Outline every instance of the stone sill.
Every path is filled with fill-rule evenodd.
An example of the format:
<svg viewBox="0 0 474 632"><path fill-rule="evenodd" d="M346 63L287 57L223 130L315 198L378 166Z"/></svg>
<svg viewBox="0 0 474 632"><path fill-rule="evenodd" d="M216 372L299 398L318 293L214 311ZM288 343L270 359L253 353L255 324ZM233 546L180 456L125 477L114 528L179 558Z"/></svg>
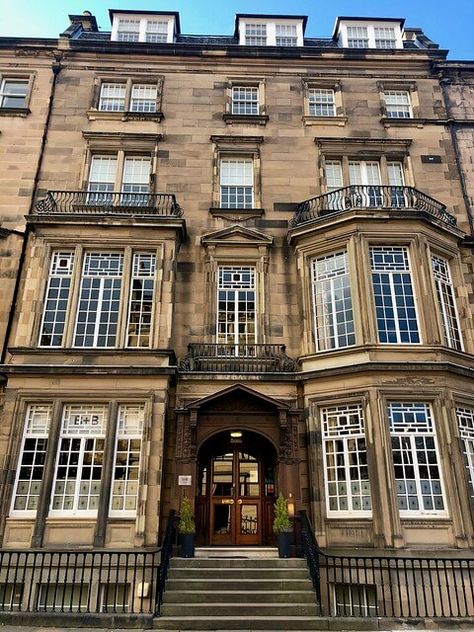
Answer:
<svg viewBox="0 0 474 632"><path fill-rule="evenodd" d="M255 124L265 126L269 119L269 115L239 115L228 113L223 114L223 119L226 124L242 124L246 125Z"/></svg>
<svg viewBox="0 0 474 632"><path fill-rule="evenodd" d="M325 117L304 116L303 121L306 126L313 126L336 125L344 128L349 118L345 116Z"/></svg>
<svg viewBox="0 0 474 632"><path fill-rule="evenodd" d="M221 218L230 219L234 221L238 221L242 218L247 218L261 217L265 212L263 208L234 208L236 209L230 208L212 207L208 210L212 216Z"/></svg>
<svg viewBox="0 0 474 632"><path fill-rule="evenodd" d="M0 108L0 116L7 116L20 117L24 118L28 116L31 112L32 111L28 108Z"/></svg>
<svg viewBox="0 0 474 632"><path fill-rule="evenodd" d="M87 115L88 119L92 121L95 120L119 120L123 122L130 121L146 121L161 122L165 115L161 112L154 112L150 113L142 112L132 112L128 111L124 112L120 111L118 112L114 112L94 110L88 110Z"/></svg>
<svg viewBox="0 0 474 632"><path fill-rule="evenodd" d="M387 117L385 116L380 119L381 124L388 128L392 126L410 127L417 128L423 128L427 120L420 118L401 118Z"/></svg>

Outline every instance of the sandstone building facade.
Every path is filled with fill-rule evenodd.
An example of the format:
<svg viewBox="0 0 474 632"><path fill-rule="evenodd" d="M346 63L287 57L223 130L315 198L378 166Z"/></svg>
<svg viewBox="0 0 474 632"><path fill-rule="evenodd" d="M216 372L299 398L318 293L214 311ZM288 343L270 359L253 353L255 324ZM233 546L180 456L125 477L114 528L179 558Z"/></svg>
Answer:
<svg viewBox="0 0 474 632"><path fill-rule="evenodd" d="M446 61L447 54L417 29L406 28L403 20L339 17L332 38L306 38L306 16L237 15L234 36L182 35L178 13L111 11L112 32L99 31L92 14L71 15L70 25L58 39L0 39L0 186L2 303L0 308L4 385L0 451L5 472L0 489L2 547L18 549L64 547L131 549L157 546L167 513L186 495L194 504L200 545L272 545L272 510L280 490L295 509L308 512L320 546L341 549L462 551L466 556L474 544L474 404L472 98L471 66Z"/></svg>

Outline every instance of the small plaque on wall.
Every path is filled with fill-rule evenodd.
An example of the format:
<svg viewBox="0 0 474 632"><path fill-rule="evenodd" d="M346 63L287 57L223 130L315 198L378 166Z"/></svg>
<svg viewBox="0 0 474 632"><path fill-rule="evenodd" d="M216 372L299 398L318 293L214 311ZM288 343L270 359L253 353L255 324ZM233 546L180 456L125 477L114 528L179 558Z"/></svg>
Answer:
<svg viewBox="0 0 474 632"><path fill-rule="evenodd" d="M191 486L192 482L192 476L190 475L179 475L178 478L178 485L181 486Z"/></svg>

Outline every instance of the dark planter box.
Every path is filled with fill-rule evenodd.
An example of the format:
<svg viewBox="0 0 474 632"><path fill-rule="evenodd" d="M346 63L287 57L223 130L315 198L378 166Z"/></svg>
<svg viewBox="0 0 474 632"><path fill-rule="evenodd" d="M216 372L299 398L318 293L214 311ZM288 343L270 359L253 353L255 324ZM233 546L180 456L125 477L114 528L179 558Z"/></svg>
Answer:
<svg viewBox="0 0 474 632"><path fill-rule="evenodd" d="M194 557L194 534L181 534L181 557L186 558L190 558Z"/></svg>
<svg viewBox="0 0 474 632"><path fill-rule="evenodd" d="M292 537L292 533L287 532L277 533L277 539L279 558L290 558L290 548Z"/></svg>

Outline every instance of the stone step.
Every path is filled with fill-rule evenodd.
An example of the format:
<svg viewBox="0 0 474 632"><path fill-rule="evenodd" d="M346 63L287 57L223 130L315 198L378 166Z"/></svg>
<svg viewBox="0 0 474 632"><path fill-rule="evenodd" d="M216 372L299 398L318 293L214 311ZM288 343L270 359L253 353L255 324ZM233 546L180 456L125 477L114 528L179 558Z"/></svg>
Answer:
<svg viewBox="0 0 474 632"><path fill-rule="evenodd" d="M259 590L254 591L250 590L183 590L168 590L164 594L164 604L183 603L234 603L238 604L267 603L315 603L315 594L313 590Z"/></svg>
<svg viewBox="0 0 474 632"><path fill-rule="evenodd" d="M170 564L170 568L200 568L204 569L211 568L295 568L307 568L306 560L297 558L283 559L258 558L254 559L222 558L217 559L205 558L180 558L176 557L171 559Z"/></svg>
<svg viewBox="0 0 474 632"><path fill-rule="evenodd" d="M265 616L239 616L235 617L217 616L212 617L202 616L190 616L168 617L163 616L154 620L154 627L162 632L171 630L190 631L229 630L250 631L256 630L283 631L329 630L328 619L311 616L289 616L285 617ZM355 629L375 630L379 628L367 625L366 628L361 628L359 618L357 627L351 627L350 623L346 628L338 628L348 630Z"/></svg>
<svg viewBox="0 0 474 632"><path fill-rule="evenodd" d="M210 591L301 591L312 590L312 583L308 577L301 579L276 578L272 579L250 579L246 578L232 579L216 577L212 578L205 577L195 578L191 578L184 576L179 579L169 578L166 582L166 591L177 591L182 590L197 591L201 590Z"/></svg>
<svg viewBox="0 0 474 632"><path fill-rule="evenodd" d="M278 549L275 547L232 547L197 547L195 550L195 558L227 558L231 557L240 558L278 558Z"/></svg>
<svg viewBox="0 0 474 632"><path fill-rule="evenodd" d="M250 603L194 603L190 604L178 603L166 603L162 604L161 613L163 617L208 617L213 618L218 613L220 617L246 617L264 616L281 617L316 616L318 612L316 604L300 603L258 603L257 605Z"/></svg>
<svg viewBox="0 0 474 632"><path fill-rule="evenodd" d="M270 568L264 567L252 568L225 568L219 567L202 569L193 567L175 568L169 568L168 579L180 579L184 578L191 579L271 579L308 579L308 570L305 568Z"/></svg>

